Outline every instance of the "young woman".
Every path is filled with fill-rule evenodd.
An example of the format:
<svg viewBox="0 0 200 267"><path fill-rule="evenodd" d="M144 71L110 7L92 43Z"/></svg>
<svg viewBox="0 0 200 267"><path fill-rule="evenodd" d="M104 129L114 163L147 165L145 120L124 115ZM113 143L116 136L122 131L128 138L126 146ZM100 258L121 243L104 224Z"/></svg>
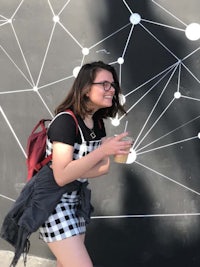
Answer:
<svg viewBox="0 0 200 267"><path fill-rule="evenodd" d="M48 135L47 150L47 154L53 152L52 165L55 180L59 186L63 186L73 181L77 180L83 183L88 179L102 176L108 172L110 162L108 156L118 154L128 154L127 150L132 146L130 142L120 140L129 133L123 133L115 137L105 137L106 135L103 120L109 117L115 117L118 112L124 113L125 111L119 101L119 94L121 91L117 75L115 69L110 65L99 61L86 64L81 68L77 77L70 91L64 101L56 108L56 115L49 128ZM57 267L92 267L93 265L84 244L84 240L86 229L86 223L85 218L76 212L80 203L80 191L74 191L69 193L64 194L52 214L40 229L40 237L47 243L57 260ZM72 110L78 121L79 128L78 135L76 124L72 116L64 111L68 109Z"/></svg>

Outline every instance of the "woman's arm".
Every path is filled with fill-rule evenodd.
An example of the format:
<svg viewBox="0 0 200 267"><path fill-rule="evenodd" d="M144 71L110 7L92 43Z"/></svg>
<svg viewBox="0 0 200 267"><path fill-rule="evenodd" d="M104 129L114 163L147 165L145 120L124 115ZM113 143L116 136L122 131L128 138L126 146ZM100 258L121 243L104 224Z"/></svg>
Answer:
<svg viewBox="0 0 200 267"><path fill-rule="evenodd" d="M101 165L101 161L108 158L110 155L121 154L127 154L128 152L124 151L131 147L131 143L127 141L120 141L121 138L128 135L128 133L123 133L115 137L109 138L101 145L96 149L85 156L77 160L73 160L73 150L74 150L73 146L58 142L53 142L53 155L52 166L54 174L55 179L58 185L62 186L79 178L86 176L87 172L91 171L90 175L92 176L92 168L94 172L94 170L100 167L95 175L98 176L98 171L100 175L101 170L103 170L106 165ZM108 164L109 160L107 163Z"/></svg>
<svg viewBox="0 0 200 267"><path fill-rule="evenodd" d="M107 157L105 158L99 162L93 167L86 172L81 178L93 178L104 175L108 173L110 164L110 160L109 157Z"/></svg>

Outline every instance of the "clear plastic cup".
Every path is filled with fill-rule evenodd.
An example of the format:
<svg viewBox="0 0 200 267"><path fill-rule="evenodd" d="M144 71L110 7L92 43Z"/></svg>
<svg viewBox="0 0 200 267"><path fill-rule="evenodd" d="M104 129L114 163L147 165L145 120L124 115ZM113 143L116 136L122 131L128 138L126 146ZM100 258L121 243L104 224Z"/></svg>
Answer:
<svg viewBox="0 0 200 267"><path fill-rule="evenodd" d="M117 163L125 163L127 162L128 154L116 154L114 157L114 161ZM129 136L125 136L127 137L124 137L120 140L125 141L131 141L133 144L133 138Z"/></svg>

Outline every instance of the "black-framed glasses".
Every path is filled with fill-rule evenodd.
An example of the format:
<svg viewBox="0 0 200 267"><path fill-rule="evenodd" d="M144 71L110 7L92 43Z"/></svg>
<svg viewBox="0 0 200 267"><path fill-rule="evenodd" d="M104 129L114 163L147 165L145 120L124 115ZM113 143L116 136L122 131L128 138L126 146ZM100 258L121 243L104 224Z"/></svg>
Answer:
<svg viewBox="0 0 200 267"><path fill-rule="evenodd" d="M96 85L102 85L104 90L107 91L109 91L112 86L115 90L116 86L116 83L115 82L111 82L113 83L106 81L102 81L104 82L95 82L91 84Z"/></svg>

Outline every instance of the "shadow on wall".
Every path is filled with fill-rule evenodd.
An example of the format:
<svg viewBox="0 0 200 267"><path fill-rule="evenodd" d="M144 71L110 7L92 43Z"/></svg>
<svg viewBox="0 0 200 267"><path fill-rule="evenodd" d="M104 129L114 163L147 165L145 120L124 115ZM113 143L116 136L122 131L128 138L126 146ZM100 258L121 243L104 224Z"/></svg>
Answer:
<svg viewBox="0 0 200 267"><path fill-rule="evenodd" d="M98 219L98 215L111 215L107 211L103 212L98 207L102 204L97 204L97 212L88 229L87 240L87 246L94 262L105 267L162 266L186 266L195 267L200 265L200 258L198 250L200 242L198 225L200 221L198 216L177 216L181 214L199 213L199 195L200 183L197 179L199 171L199 165L198 161L200 150L198 139L188 143L184 143L169 150L165 149L158 152L144 154L136 159L141 163L156 171L150 171L135 164L123 166L120 165L106 176L108 180L112 178L112 182L121 186L121 198L117 196L118 191L110 187L112 191L110 202L122 201L122 207L116 215L148 215L140 218L112 218ZM125 57L125 63L122 69L122 83L126 94L177 61L177 59L171 55L141 28L137 26L134 30ZM179 102L175 102L144 141L145 145L180 126L196 117L199 109L198 101L192 102L182 100ZM155 91L150 94L128 114L129 130L134 136L138 135L170 76L169 75L157 86ZM152 30L155 34L179 58L184 58L195 46L186 40L183 33L178 33L177 36L168 29L153 26ZM178 85L178 71L177 71L160 101L147 125L146 132L173 98ZM199 128L196 120L187 127L179 129L165 139L165 145L197 135ZM120 13L121 3L117 2L114 9L111 2L107 2L108 13L107 20L101 21L102 36L106 35L104 30L109 31L109 22L122 17L122 21L126 19ZM151 3L147 1L127 1L133 12L139 13L143 17L153 21L157 20L149 7ZM106 43L105 48L118 56L122 54L122 42L126 42L125 32L122 39L118 35L117 42ZM103 188L99 187L100 181L91 181L95 203L101 203L105 197ZM181 82L181 90L186 93L186 88L192 87L186 94L191 95L194 90L198 91L198 84L182 77ZM141 96L138 92L127 98L127 106L131 107ZM164 174L168 177L173 177L174 181L158 175L158 173ZM109 183L106 179L103 182L107 192ZM101 191L101 198L96 199L95 194ZM187 62L187 66L193 68L193 62ZM176 216L163 216L170 213ZM147 216L153 214L161 214L158 216ZM115 204L121 207L121 203L117 202ZM180 2L175 7L179 9ZM158 141L158 146L164 143Z"/></svg>
<svg viewBox="0 0 200 267"><path fill-rule="evenodd" d="M86 244L89 252L95 264L104 267L131 267L135 266L146 267L157 267L162 266L166 267L173 266L199 266L200 258L198 248L200 244L200 239L197 234L198 229L189 226L186 224L195 225L200 225L199 217L197 216L191 218L186 216L176 217L148 217L148 211L154 209L151 197L145 183L145 177L136 167L134 171L129 171L123 168L121 179L125 186L124 198L120 199L123 203L123 214L134 214L133 218L117 218L93 219L88 228L86 239ZM113 198L109 201L115 201L114 191ZM147 215L140 217L141 213Z"/></svg>

